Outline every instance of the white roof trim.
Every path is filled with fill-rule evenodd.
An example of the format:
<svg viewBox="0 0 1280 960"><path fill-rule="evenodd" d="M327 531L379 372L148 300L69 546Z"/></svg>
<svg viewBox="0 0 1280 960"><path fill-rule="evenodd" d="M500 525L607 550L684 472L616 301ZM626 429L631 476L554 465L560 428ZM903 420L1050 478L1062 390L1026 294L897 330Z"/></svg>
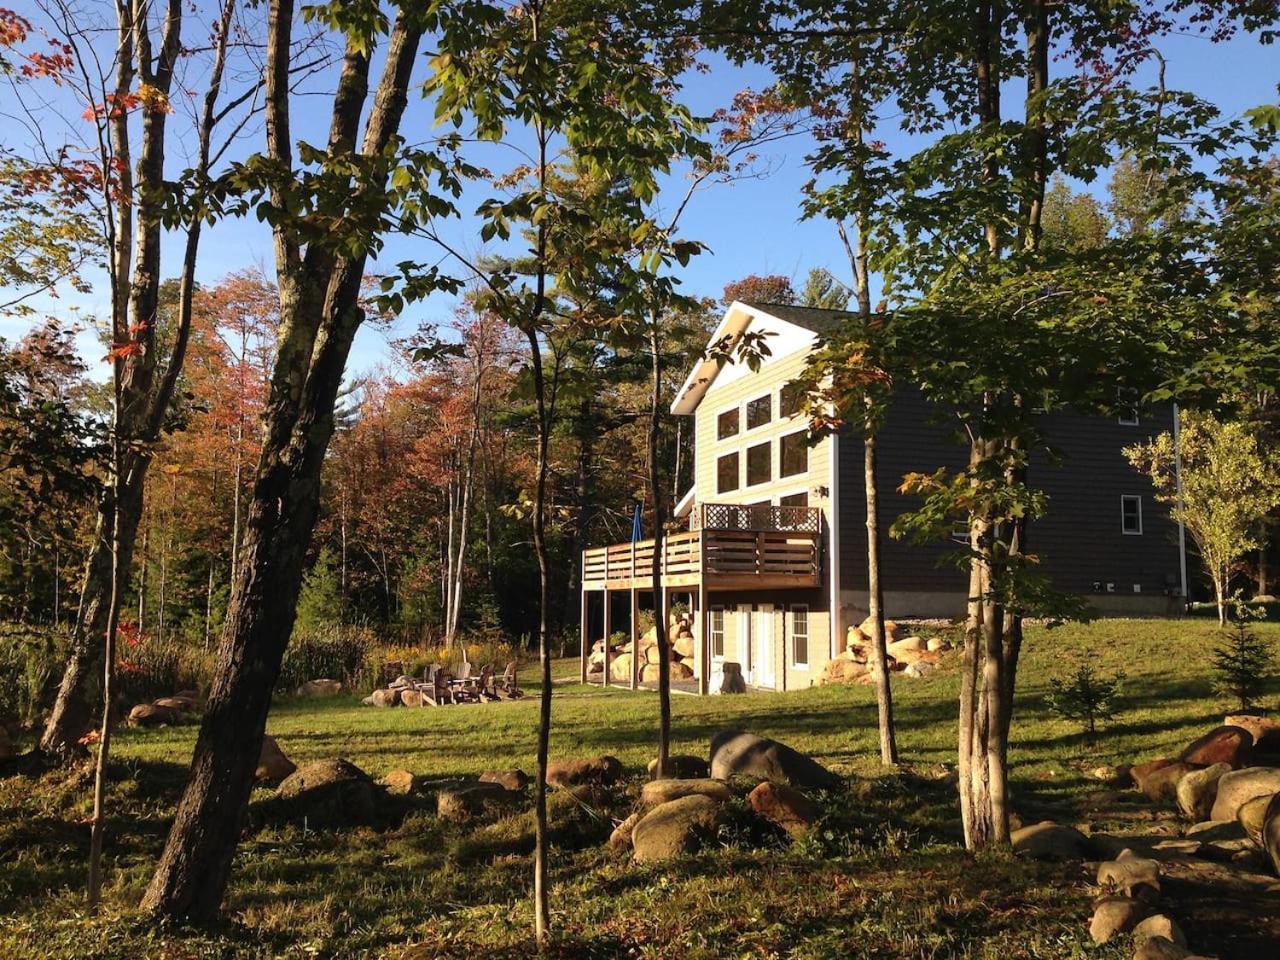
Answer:
<svg viewBox="0 0 1280 960"><path fill-rule="evenodd" d="M674 516L677 518L682 518L689 514L695 501L696 487L691 487L680 499L674 509Z"/></svg>

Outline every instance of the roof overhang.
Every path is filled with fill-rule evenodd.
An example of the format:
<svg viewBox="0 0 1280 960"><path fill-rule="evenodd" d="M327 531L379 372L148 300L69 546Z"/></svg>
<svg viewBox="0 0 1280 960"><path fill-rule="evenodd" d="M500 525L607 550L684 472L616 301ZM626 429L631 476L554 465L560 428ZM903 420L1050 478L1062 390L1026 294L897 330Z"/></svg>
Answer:
<svg viewBox="0 0 1280 960"><path fill-rule="evenodd" d="M705 352L691 370L672 403L671 412L677 415L691 415L719 373L723 364L710 356ZM713 345L723 343L730 350L735 346L755 316L755 311L736 299L728 308L708 340L707 350Z"/></svg>

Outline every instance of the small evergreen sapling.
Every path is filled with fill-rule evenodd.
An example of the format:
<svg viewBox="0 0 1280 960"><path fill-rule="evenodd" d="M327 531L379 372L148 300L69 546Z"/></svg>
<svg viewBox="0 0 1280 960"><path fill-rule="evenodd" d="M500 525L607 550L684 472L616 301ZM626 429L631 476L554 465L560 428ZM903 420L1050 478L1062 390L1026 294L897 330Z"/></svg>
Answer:
<svg viewBox="0 0 1280 960"><path fill-rule="evenodd" d="M1235 604L1231 622L1213 656L1213 669L1215 676L1215 689L1237 700L1241 711L1251 710L1265 689L1274 667L1274 653L1269 642L1255 634L1249 627L1249 620L1259 614L1242 603Z"/></svg>
<svg viewBox="0 0 1280 960"><path fill-rule="evenodd" d="M1098 723L1114 719L1116 698L1125 675L1121 672L1109 677L1101 675L1090 665L1080 665L1070 677L1051 679L1047 703L1051 711L1060 718L1081 722L1083 734L1090 743L1095 740Z"/></svg>

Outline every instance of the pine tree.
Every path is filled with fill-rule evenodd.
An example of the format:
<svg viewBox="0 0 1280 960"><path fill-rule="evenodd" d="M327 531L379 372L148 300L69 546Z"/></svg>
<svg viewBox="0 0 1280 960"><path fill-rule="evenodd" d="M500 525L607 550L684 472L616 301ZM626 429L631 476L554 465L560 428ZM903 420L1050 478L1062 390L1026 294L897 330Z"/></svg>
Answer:
<svg viewBox="0 0 1280 960"><path fill-rule="evenodd" d="M1242 603L1236 603L1229 628L1223 633L1223 640L1214 652L1213 663L1215 689L1237 700L1241 711L1249 711L1264 691L1274 666L1274 653L1269 643L1249 629L1249 620L1256 614Z"/></svg>

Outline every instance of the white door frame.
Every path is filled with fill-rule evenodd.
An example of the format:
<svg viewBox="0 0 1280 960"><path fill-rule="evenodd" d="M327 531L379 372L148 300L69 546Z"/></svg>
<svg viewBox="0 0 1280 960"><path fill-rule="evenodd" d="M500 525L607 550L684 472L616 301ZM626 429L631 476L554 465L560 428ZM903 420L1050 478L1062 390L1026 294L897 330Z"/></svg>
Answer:
<svg viewBox="0 0 1280 960"><path fill-rule="evenodd" d="M755 686L773 689L776 685L776 667L774 654L775 628L775 606L770 603L761 603L751 615L749 654L751 683Z"/></svg>

